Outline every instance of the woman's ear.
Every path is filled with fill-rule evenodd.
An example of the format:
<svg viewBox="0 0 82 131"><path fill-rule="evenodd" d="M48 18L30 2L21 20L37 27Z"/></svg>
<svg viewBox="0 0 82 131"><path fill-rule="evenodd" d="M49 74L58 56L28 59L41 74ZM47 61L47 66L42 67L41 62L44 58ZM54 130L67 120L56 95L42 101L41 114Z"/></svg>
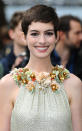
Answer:
<svg viewBox="0 0 82 131"><path fill-rule="evenodd" d="M14 31L11 29L9 29L8 34L9 32L9 36L13 41L14 37Z"/></svg>
<svg viewBox="0 0 82 131"><path fill-rule="evenodd" d="M57 35L55 43L57 43L59 39L59 31L57 31Z"/></svg>

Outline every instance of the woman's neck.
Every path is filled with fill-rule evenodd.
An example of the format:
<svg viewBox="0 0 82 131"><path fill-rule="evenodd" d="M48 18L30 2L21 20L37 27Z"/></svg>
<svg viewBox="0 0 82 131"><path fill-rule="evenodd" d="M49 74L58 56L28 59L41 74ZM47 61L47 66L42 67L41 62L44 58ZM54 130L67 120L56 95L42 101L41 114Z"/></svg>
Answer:
<svg viewBox="0 0 82 131"><path fill-rule="evenodd" d="M51 62L50 57L45 58L44 59L42 58L32 58L34 59L30 58L29 62L26 67L32 70L33 71L40 73L41 72L51 72L53 66L52 66Z"/></svg>

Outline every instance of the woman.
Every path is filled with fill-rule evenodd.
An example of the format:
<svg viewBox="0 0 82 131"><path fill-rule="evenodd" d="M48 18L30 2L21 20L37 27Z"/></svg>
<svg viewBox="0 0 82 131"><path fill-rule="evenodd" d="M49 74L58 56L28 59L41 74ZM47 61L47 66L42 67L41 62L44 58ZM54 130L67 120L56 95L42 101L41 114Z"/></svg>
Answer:
<svg viewBox="0 0 82 131"><path fill-rule="evenodd" d="M56 13L53 8L43 5L37 5L26 11L24 18L22 22L22 29L25 35L26 41L27 41L27 45L30 51L30 58L29 62L26 66L25 68L15 69L9 74L2 79L0 83L0 130L3 131L58 131L82 131L81 123L82 113L82 105L81 101L82 95L81 93L82 89L81 81L75 76L71 74L65 69L61 66L59 66L53 67L50 60L50 55L55 46L56 41L57 43L58 37L58 32L57 34L58 26L58 18Z"/></svg>

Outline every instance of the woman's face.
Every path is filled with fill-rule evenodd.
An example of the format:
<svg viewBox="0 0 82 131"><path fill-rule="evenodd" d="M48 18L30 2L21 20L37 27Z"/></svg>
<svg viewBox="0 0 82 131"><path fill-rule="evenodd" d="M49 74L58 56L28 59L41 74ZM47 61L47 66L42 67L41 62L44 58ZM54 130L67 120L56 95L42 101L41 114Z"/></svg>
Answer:
<svg viewBox="0 0 82 131"><path fill-rule="evenodd" d="M31 56L39 58L45 58L49 56L50 56L50 54L54 48L56 40L55 34L54 31L54 27L52 23L48 23L36 22L32 22L30 26L29 24L28 32L26 38L27 44L30 51L30 58Z"/></svg>

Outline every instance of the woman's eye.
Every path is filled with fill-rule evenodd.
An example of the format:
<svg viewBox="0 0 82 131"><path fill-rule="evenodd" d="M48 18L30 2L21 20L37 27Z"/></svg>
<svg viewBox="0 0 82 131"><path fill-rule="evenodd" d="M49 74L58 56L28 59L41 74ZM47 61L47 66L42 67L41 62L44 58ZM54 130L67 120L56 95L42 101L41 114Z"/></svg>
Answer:
<svg viewBox="0 0 82 131"><path fill-rule="evenodd" d="M45 34L49 36L51 36L55 33L51 32L46 32Z"/></svg>
<svg viewBox="0 0 82 131"><path fill-rule="evenodd" d="M32 36L38 36L38 33L31 33Z"/></svg>

